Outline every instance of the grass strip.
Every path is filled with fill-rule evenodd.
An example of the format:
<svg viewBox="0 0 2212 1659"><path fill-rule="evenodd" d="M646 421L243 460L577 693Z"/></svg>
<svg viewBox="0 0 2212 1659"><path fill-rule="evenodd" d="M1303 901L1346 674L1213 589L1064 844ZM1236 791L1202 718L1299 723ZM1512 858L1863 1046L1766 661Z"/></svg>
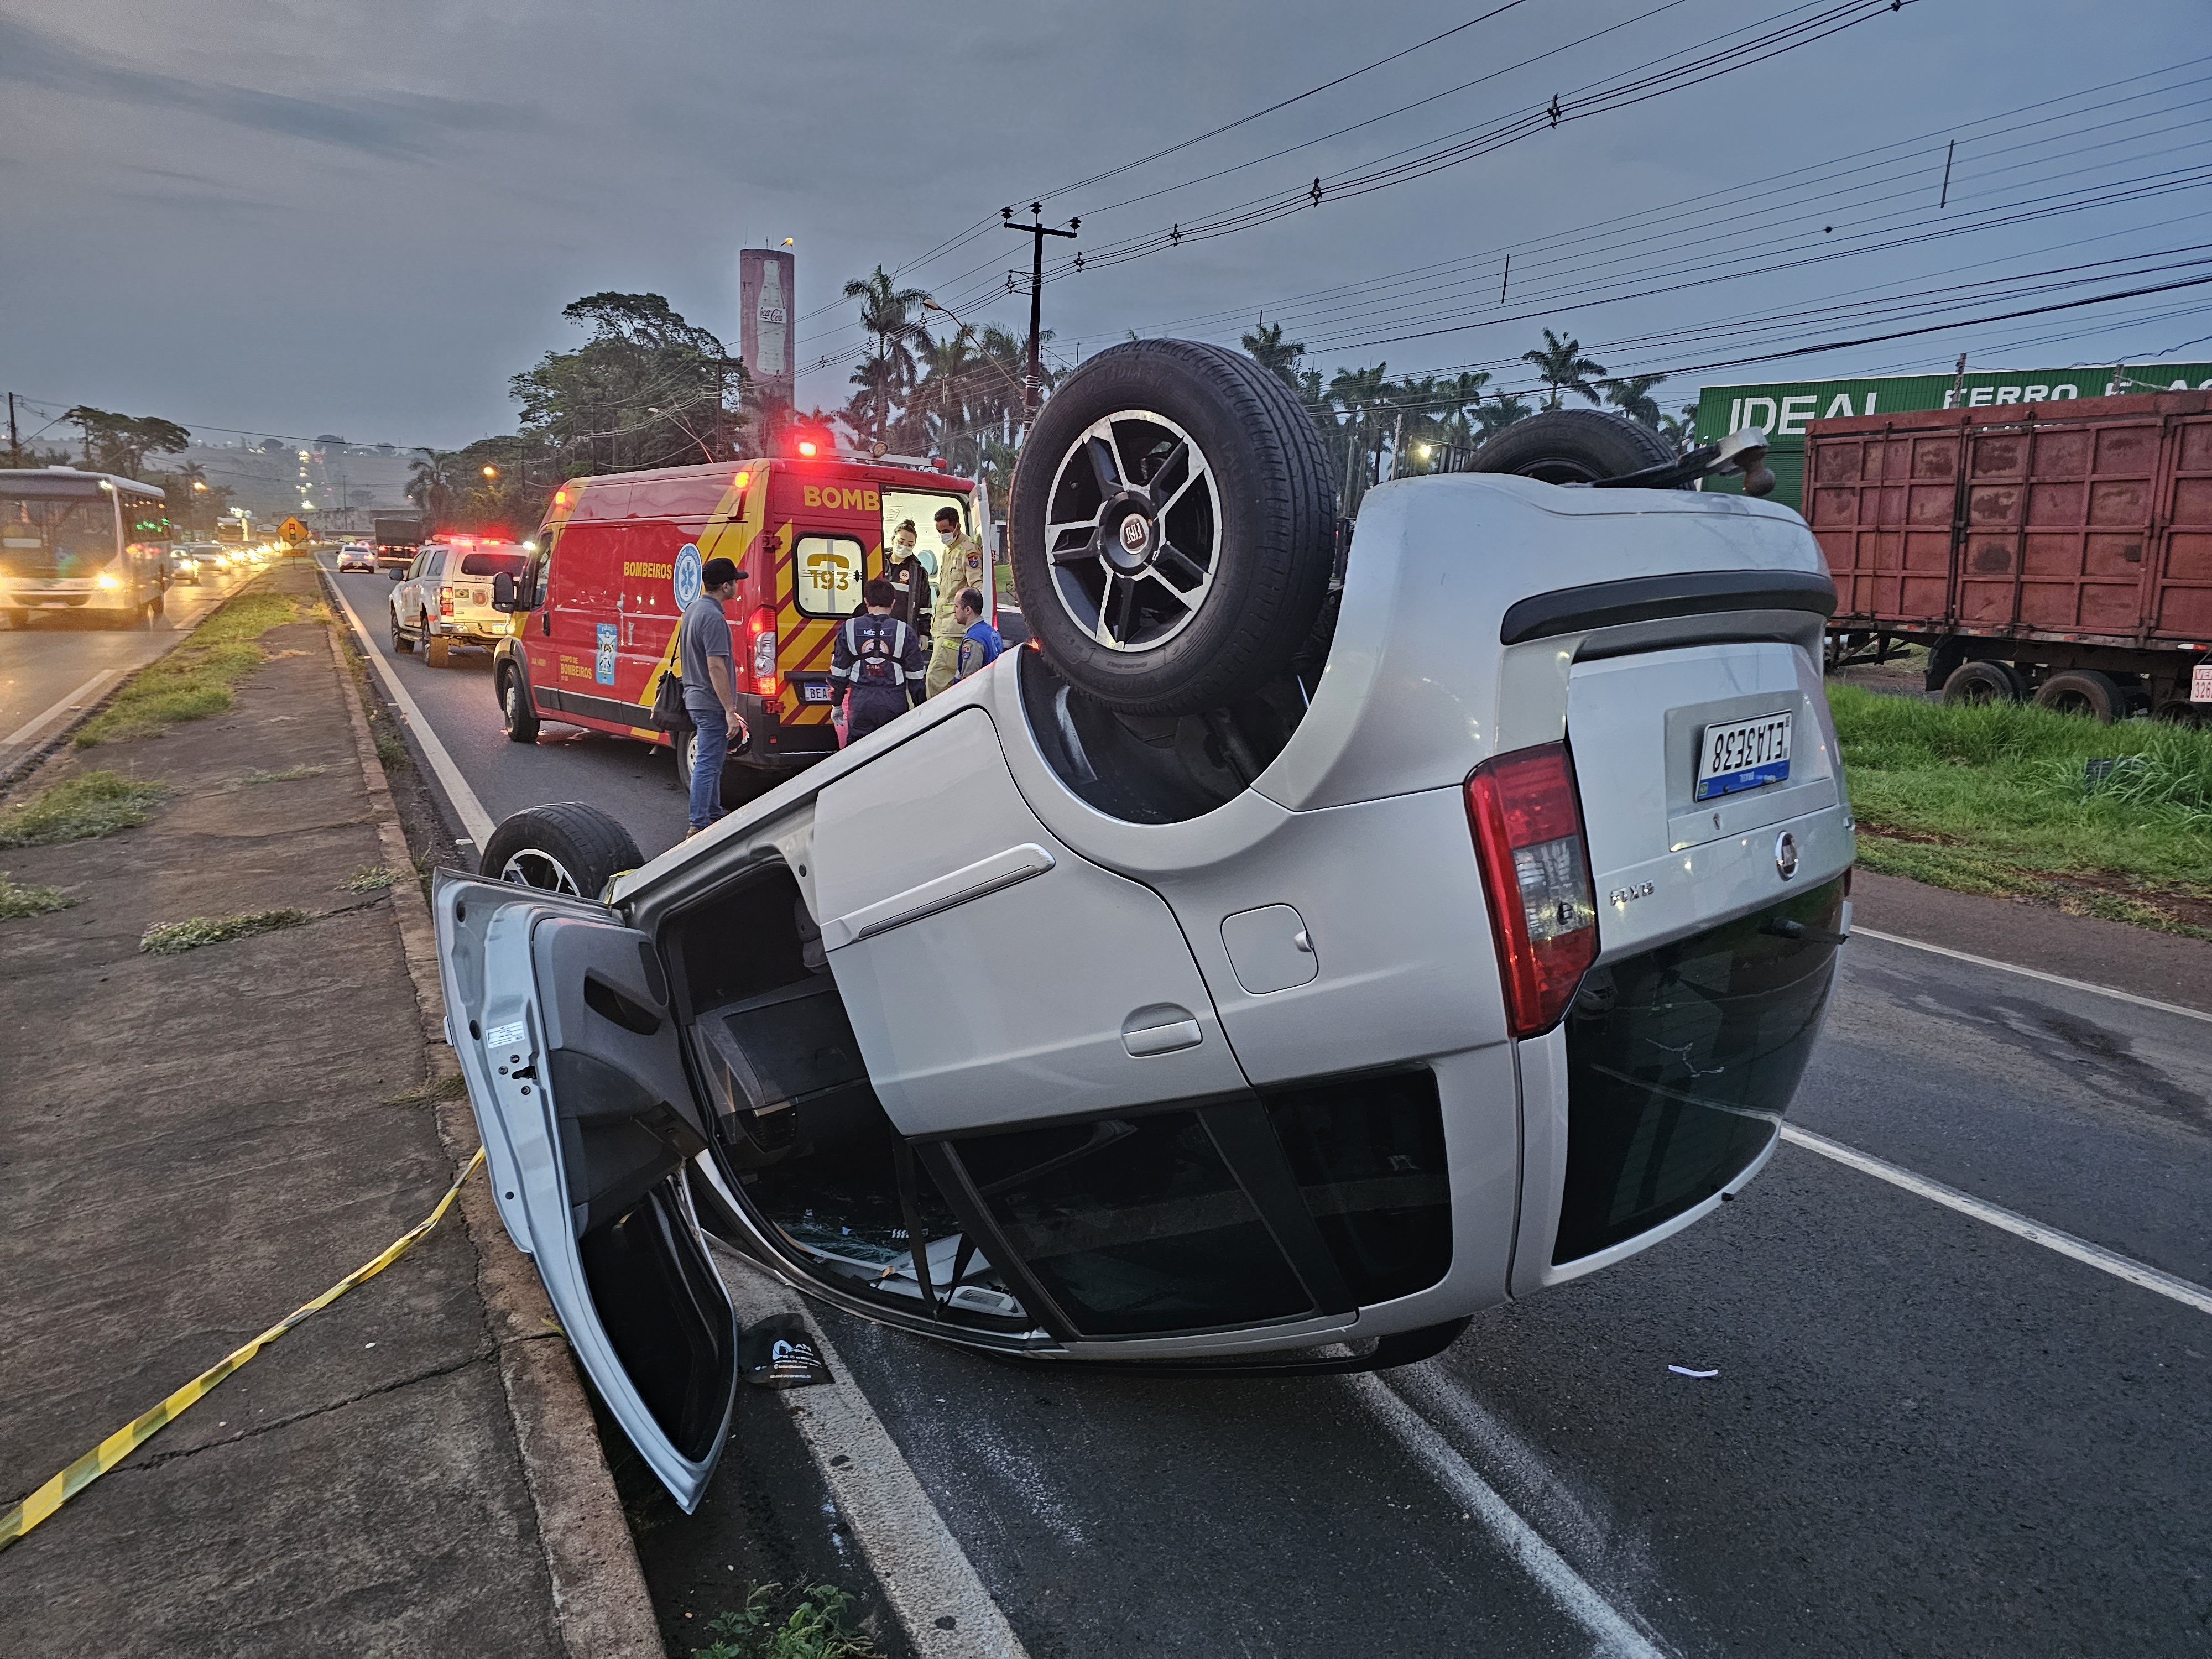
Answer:
<svg viewBox="0 0 2212 1659"><path fill-rule="evenodd" d="M59 889L50 886L18 884L3 871L0 871L0 921L20 919L58 911L73 906L78 901Z"/></svg>
<svg viewBox="0 0 2212 1659"><path fill-rule="evenodd" d="M173 955L205 946L303 925L315 919L310 912L289 907L218 917L198 917L150 927L141 938L140 950L145 953Z"/></svg>
<svg viewBox="0 0 2212 1659"><path fill-rule="evenodd" d="M35 847L96 837L147 822L153 806L167 793L164 785L108 770L94 770L52 785L21 805L0 811L0 848Z"/></svg>
<svg viewBox="0 0 2212 1659"><path fill-rule="evenodd" d="M2212 732L2139 720L2110 726L2023 704L1944 705L1832 684L1829 690L1861 838L1860 860L1868 868L1959 890L2039 899L2071 909L2208 938L2212 932ZM2089 761L2119 763L2093 779Z"/></svg>
<svg viewBox="0 0 2212 1659"><path fill-rule="evenodd" d="M879 1659L881 1651L866 1632L850 1623L854 1598L833 1585L817 1584L791 1592L776 1584L763 1584L751 1589L742 1609L722 1613L707 1626L711 1644L693 1650L694 1659Z"/></svg>
<svg viewBox="0 0 2212 1659"><path fill-rule="evenodd" d="M392 886L398 878L397 872L380 866L363 866L356 868L342 884L349 891L363 894L383 890Z"/></svg>
<svg viewBox="0 0 2212 1659"><path fill-rule="evenodd" d="M84 748L159 734L170 726L226 712L232 705L235 686L267 660L258 641L270 629L298 622L320 619L327 614L317 601L293 594L252 592L238 595L197 627L180 646L127 681L109 707L79 731L75 744Z"/></svg>

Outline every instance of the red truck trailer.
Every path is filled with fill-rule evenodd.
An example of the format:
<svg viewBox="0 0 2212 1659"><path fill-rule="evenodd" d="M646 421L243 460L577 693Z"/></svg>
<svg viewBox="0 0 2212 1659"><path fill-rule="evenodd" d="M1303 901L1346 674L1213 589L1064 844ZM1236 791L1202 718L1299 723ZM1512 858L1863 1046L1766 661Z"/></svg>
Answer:
<svg viewBox="0 0 2212 1659"><path fill-rule="evenodd" d="M1929 647L1928 688L1952 702L2025 699L2109 720L2139 713L2193 721L2212 716L2212 394L2203 391L1819 420L1807 426L1807 515L1827 559L1839 599L1829 630L1832 663L1887 657L1908 641Z"/></svg>

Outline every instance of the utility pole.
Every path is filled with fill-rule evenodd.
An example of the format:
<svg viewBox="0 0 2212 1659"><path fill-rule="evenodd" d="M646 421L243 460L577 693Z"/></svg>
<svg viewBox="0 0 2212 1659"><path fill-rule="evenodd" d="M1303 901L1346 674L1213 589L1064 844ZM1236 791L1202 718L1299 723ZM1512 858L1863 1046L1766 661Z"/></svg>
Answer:
<svg viewBox="0 0 2212 1659"><path fill-rule="evenodd" d="M8 400L9 441L12 466L20 467L21 449L18 434L15 410L15 394L10 392L7 395Z"/></svg>
<svg viewBox="0 0 2212 1659"><path fill-rule="evenodd" d="M1950 407L1955 408L1962 405L1964 394L1963 381L1968 356L1962 351L1957 360Z"/></svg>
<svg viewBox="0 0 2212 1659"><path fill-rule="evenodd" d="M1033 236L1033 252L1030 317L1028 341L1024 420L1024 428L1034 419L1040 400L1039 362L1043 240L1048 236L1073 239L1079 230L1079 219L1071 219L1069 228L1065 230L1044 227L1041 220L1041 203L1032 202L1030 210L1034 222L1028 227L1013 222L1012 207L1002 208L1002 221L1007 228Z"/></svg>

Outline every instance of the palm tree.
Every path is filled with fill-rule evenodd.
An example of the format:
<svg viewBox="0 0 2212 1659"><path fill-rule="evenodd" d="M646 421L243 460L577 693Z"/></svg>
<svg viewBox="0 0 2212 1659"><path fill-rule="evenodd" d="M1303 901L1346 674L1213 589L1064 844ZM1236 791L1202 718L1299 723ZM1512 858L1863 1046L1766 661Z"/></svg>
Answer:
<svg viewBox="0 0 2212 1659"><path fill-rule="evenodd" d="M856 397L848 409L873 422L877 441L885 440L892 402L914 386L916 374L915 350L928 348L931 338L925 324L915 313L929 295L920 288L894 289L890 276L878 265L869 278L848 281L842 290L844 297L861 301L860 316L864 329L876 338L875 355L854 373L852 382L863 389L866 398Z"/></svg>
<svg viewBox="0 0 2212 1659"><path fill-rule="evenodd" d="M1296 364L1305 350L1303 343L1284 342L1282 324L1267 325L1262 322L1241 337L1242 347L1260 366L1275 374L1295 391L1300 383Z"/></svg>
<svg viewBox="0 0 2212 1659"><path fill-rule="evenodd" d="M1673 445L1678 454L1685 454L1696 445L1696 423L1698 404L1683 405L1678 416L1662 413L1658 416L1657 428L1662 436Z"/></svg>
<svg viewBox="0 0 2212 1659"><path fill-rule="evenodd" d="M1495 400L1488 404L1478 404L1474 409L1474 416L1483 438L1486 440L1505 427L1528 416L1534 412L1519 395L1509 396L1501 391Z"/></svg>
<svg viewBox="0 0 2212 1659"><path fill-rule="evenodd" d="M1603 400L1591 381L1607 374L1603 365L1582 356L1579 341L1572 337L1562 339L1547 328L1543 330L1545 348L1523 353L1523 360L1536 367L1540 378L1550 389L1546 409L1558 410L1564 390L1573 389L1595 405Z"/></svg>
<svg viewBox="0 0 2212 1659"><path fill-rule="evenodd" d="M1659 406L1650 392L1668 378L1662 374L1656 374L1602 381L1600 386L1607 401L1633 420L1657 430L1663 417Z"/></svg>
<svg viewBox="0 0 2212 1659"><path fill-rule="evenodd" d="M457 453L422 447L410 465L404 494L420 507L434 526L449 515L461 489L461 459Z"/></svg>
<svg viewBox="0 0 2212 1659"><path fill-rule="evenodd" d="M1370 480L1377 475L1382 443L1381 415L1389 400L1390 390L1386 363L1380 362L1368 368L1340 370L1329 382L1329 394L1344 410L1347 437L1345 499L1340 512L1352 514ZM1363 457L1372 451L1374 467L1352 465L1354 457Z"/></svg>

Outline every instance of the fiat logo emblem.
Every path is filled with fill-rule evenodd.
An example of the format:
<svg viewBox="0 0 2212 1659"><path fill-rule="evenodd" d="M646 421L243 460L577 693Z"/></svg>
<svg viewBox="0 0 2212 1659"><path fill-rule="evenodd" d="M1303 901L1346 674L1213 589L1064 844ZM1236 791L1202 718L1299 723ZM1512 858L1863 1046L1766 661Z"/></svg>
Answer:
<svg viewBox="0 0 2212 1659"><path fill-rule="evenodd" d="M1778 836L1775 848L1775 864L1780 874L1785 880L1794 877L1798 866L1799 854L1796 842L1793 833L1785 831Z"/></svg>
<svg viewBox="0 0 2212 1659"><path fill-rule="evenodd" d="M1145 549L1148 534L1146 523L1141 517L1133 514L1122 521L1120 531L1120 539L1124 549L1132 553L1140 553Z"/></svg>

